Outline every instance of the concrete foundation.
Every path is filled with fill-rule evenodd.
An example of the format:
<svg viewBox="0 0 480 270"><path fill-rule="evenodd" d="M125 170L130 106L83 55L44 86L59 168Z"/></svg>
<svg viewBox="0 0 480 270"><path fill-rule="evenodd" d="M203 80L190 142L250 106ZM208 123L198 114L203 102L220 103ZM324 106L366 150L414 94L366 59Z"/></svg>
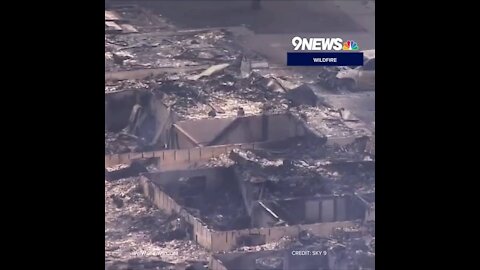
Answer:
<svg viewBox="0 0 480 270"><path fill-rule="evenodd" d="M158 159L158 168L160 171L177 170L184 170L194 168L206 163L210 159L219 155L228 153L234 149L238 148L241 149L257 149L263 147L263 143L241 143L243 144L224 145L205 147L199 147L187 149L173 150L163 150L135 153L116 154L110 155L105 155L105 166L110 167L119 164L130 164L133 160L140 159L147 159L154 158Z"/></svg>
<svg viewBox="0 0 480 270"><path fill-rule="evenodd" d="M234 249L244 243L245 237L262 237L266 243L277 241L286 236L296 237L301 231L308 230L316 235L326 237L332 234L334 228L341 227L350 227L355 224L351 221L326 222L309 224L303 224L292 226L283 226L254 228L239 230L217 231L208 228L206 224L198 218L194 216L178 203L163 189L153 181L163 181L158 178L152 181L146 175L142 175L140 180L145 196L151 200L157 207L163 210L167 213L177 213L184 217L186 221L190 223L193 227L193 240L202 246L212 251L228 251ZM167 176L164 181L169 181Z"/></svg>
<svg viewBox="0 0 480 270"><path fill-rule="evenodd" d="M243 117L219 119L206 119L191 121L183 121L175 123L173 128L174 136L174 141L172 144L172 148L184 149L188 148L217 145L226 145L240 143L247 143L273 141L281 141L291 138L304 136L306 132L304 125L293 116L289 114L279 114L277 115L263 115Z"/></svg>

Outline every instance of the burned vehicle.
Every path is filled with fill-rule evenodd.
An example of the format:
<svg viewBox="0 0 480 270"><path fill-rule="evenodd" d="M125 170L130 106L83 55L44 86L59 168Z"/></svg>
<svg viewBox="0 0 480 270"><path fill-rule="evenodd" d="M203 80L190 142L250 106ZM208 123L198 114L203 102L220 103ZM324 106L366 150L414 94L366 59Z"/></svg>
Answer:
<svg viewBox="0 0 480 270"><path fill-rule="evenodd" d="M357 67L325 67L318 76L320 80L320 84L328 89L337 90L364 91L375 90L375 50L367 50L363 51L364 57L364 65Z"/></svg>

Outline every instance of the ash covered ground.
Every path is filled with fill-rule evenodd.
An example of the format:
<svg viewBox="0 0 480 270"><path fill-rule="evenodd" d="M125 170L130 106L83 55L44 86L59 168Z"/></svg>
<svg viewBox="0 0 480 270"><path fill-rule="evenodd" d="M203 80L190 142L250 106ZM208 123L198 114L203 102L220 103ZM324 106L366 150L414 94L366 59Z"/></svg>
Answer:
<svg viewBox="0 0 480 270"><path fill-rule="evenodd" d="M121 266L137 269L167 269L174 264L190 261L207 261L208 255L206 250L191 241L182 239L186 238L179 234L175 235L177 219L175 216L169 216L153 206L141 193L138 184L138 177L132 177L111 182L105 181L105 264L107 269L121 269Z"/></svg>

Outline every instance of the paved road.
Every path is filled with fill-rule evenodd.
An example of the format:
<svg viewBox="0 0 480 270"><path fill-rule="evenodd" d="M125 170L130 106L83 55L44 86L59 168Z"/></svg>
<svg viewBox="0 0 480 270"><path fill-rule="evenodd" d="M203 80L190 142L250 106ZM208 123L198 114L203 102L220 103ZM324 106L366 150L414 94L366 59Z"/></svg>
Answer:
<svg viewBox="0 0 480 270"><path fill-rule="evenodd" d="M237 37L244 47L262 55L274 63L281 65L286 63L286 52L292 50L291 40L293 36L302 35L306 37L338 37L355 40L359 45L361 49L375 49L375 10L374 1L366 5L364 0L327 0L309 1L303 0L263 1L261 10L252 10L250 1L246 0L224 1L185 1L175 1L162 0L141 2L143 6L150 8L153 12L166 18L179 28L232 27L238 27ZM333 104L349 110L362 120L370 124L375 122L375 93L350 94L334 95L319 88L317 94L324 96ZM298 68L297 70L306 76L316 77L316 67L311 68Z"/></svg>

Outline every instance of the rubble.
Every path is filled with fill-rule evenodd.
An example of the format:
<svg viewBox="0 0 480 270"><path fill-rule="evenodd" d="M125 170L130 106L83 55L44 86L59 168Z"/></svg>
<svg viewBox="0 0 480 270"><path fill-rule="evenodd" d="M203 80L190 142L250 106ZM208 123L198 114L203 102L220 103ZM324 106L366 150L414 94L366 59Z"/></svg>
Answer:
<svg viewBox="0 0 480 270"><path fill-rule="evenodd" d="M222 160L226 164L234 162L233 166L239 178L257 184L268 181L275 183L276 191L272 193L263 193L264 198L271 196L278 198L283 192L305 196L309 194L313 195L331 192L335 194L345 192L374 190L375 177L374 162L364 161L367 154L356 148L356 143L342 147L328 146L320 139L310 138L312 139L291 140L291 144L283 143L282 151L270 150L246 150L234 149L229 156L230 161Z"/></svg>
<svg viewBox="0 0 480 270"><path fill-rule="evenodd" d="M138 176L142 173L144 173L148 172L147 168L142 164L138 161L134 161L130 166L116 170L108 171L106 172L105 179L108 181L112 181L120 179Z"/></svg>
<svg viewBox="0 0 480 270"><path fill-rule="evenodd" d="M116 154L132 152L139 152L146 151L148 148L147 142L143 139L131 134L125 133L121 133L105 132L105 154Z"/></svg>
<svg viewBox="0 0 480 270"><path fill-rule="evenodd" d="M234 252L249 252L258 251L279 250L286 249L292 246L296 241L296 239L291 237L285 236L278 241L267 243L262 245L254 246L241 246L234 250Z"/></svg>
<svg viewBox="0 0 480 270"><path fill-rule="evenodd" d="M127 178L112 182L105 181L105 247L106 269L110 265L129 265L128 261L133 260L142 261L137 264L143 265L148 269L147 265L162 262L174 264L186 261L203 261L207 260L208 253L202 248L188 240L170 238L164 240L152 241L157 235L162 235L171 230L179 227L171 224L172 218L158 210L145 199L143 195L139 192L137 178ZM113 197L117 197L123 201L124 206L118 209L113 200L107 198Z"/></svg>
<svg viewBox="0 0 480 270"><path fill-rule="evenodd" d="M188 226L186 222L183 218L176 215L173 215L168 218L167 222L164 223L163 230L156 235L152 237L152 242L162 242L176 240L186 240L190 239L189 234L192 234L188 230Z"/></svg>
<svg viewBox="0 0 480 270"><path fill-rule="evenodd" d="M119 260L115 261L106 260L105 265L105 270L120 270L139 269L150 270L148 269L155 270L177 270L175 264L162 261L155 257L150 258L140 259Z"/></svg>
<svg viewBox="0 0 480 270"><path fill-rule="evenodd" d="M319 71L318 77L320 85L327 89L336 91L338 85L336 76L341 70L345 70L348 68L344 67L322 67Z"/></svg>
<svg viewBox="0 0 480 270"><path fill-rule="evenodd" d="M116 205L117 208L120 208L124 206L123 200L117 196L113 194L110 197L115 205Z"/></svg>
<svg viewBox="0 0 480 270"><path fill-rule="evenodd" d="M339 110L326 107L314 107L302 105L298 107L290 108L290 112L295 115L304 120L306 124L312 132L321 136L332 137L341 137L345 138L352 137L371 136L371 133L368 129L361 126L350 126L343 120Z"/></svg>
<svg viewBox="0 0 480 270"><path fill-rule="evenodd" d="M218 167L223 167L227 168L235 164L235 162L231 159L229 158L229 154L222 154L218 156L210 159L207 163L202 166L203 167L211 168Z"/></svg>
<svg viewBox="0 0 480 270"><path fill-rule="evenodd" d="M250 221L245 208L243 204L241 195L237 187L224 183L215 190L203 190L199 189L197 179L183 179L179 179L177 188L171 190L168 186L163 187L170 195L191 214L196 217L200 218L209 228L222 231L227 230L242 229L248 227ZM222 193L216 194L219 189Z"/></svg>
<svg viewBox="0 0 480 270"><path fill-rule="evenodd" d="M276 256L273 256L269 257L265 257L259 258L255 260L255 264L257 265L258 269L282 269L283 265L283 258L281 257Z"/></svg>
<svg viewBox="0 0 480 270"><path fill-rule="evenodd" d="M153 88L152 84L156 84L155 83L152 79L152 81L144 80L138 81L140 80L122 80L124 81L114 83L112 84L105 84L105 93L109 93L127 90L136 90L141 89L143 90L148 89L146 90Z"/></svg>
<svg viewBox="0 0 480 270"><path fill-rule="evenodd" d="M375 252L374 247L375 238L369 234L365 233L345 238L338 238L338 236L332 235L328 237L318 237L308 231L301 231L298 236L287 240L282 240L278 242L284 244L276 244L266 248L266 245L240 248L234 251L239 253L235 253L234 260L229 259L229 257L218 254L214 258L221 261L229 269L238 269L239 265L244 269L300 269L304 270L311 269L374 269ZM313 256L308 260L301 256L293 256L291 252L299 252L302 251L315 252L316 256Z"/></svg>
<svg viewBox="0 0 480 270"><path fill-rule="evenodd" d="M227 37L229 34L224 31L217 31L213 30L205 33L180 33L168 35L163 34L151 35L140 34L134 35L123 35L109 36L105 38L106 46L106 53L117 54L120 52L131 55L130 62L123 65L116 64L110 59L106 57L105 64L106 71L113 71L130 70L134 68L184 67L185 66L212 65L224 64L233 61L238 57L239 53L230 43ZM156 55L156 61L152 59L151 55ZM192 78L196 80L203 76Z"/></svg>
<svg viewBox="0 0 480 270"><path fill-rule="evenodd" d="M227 62L226 64L222 64L216 65L210 67L204 71L197 75L194 75L188 78L189 80L193 80L195 81L201 78L208 76L210 76L224 69L230 65Z"/></svg>
<svg viewBox="0 0 480 270"><path fill-rule="evenodd" d="M286 94L286 98L291 101L292 105L296 107L297 106L306 105L315 107L316 105L317 107L318 97L308 85L304 84L296 88L289 90Z"/></svg>

